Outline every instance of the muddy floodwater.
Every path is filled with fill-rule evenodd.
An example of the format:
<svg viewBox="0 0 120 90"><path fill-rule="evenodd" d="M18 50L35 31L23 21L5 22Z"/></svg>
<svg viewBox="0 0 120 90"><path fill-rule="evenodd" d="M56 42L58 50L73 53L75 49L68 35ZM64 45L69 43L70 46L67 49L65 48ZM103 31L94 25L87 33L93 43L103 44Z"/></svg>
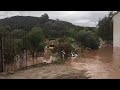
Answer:
<svg viewBox="0 0 120 90"><path fill-rule="evenodd" d="M87 73L86 74L92 77L90 78L93 79L120 79L120 49L118 48L113 48L110 46L105 46L107 47L103 47L98 50L90 51L87 52L79 58L78 58L71 60L71 66L78 70L87 70Z"/></svg>
<svg viewBox="0 0 120 90"><path fill-rule="evenodd" d="M49 64L41 67L37 67L26 70L18 71L13 74L8 75L0 74L0 79L85 79L89 77L91 79L120 79L120 49L118 48L113 48L110 46L106 46L108 47L103 47L97 50L88 51L84 53L84 54L79 57L74 57L69 60L65 62L66 63L61 65Z"/></svg>

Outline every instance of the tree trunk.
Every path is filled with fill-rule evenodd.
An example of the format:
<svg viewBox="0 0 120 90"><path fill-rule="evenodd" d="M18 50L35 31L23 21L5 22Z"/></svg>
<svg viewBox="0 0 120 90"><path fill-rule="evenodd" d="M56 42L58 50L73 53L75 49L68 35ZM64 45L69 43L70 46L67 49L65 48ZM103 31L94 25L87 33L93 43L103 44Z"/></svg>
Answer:
<svg viewBox="0 0 120 90"><path fill-rule="evenodd" d="M27 68L27 49L26 51L26 70Z"/></svg>
<svg viewBox="0 0 120 90"><path fill-rule="evenodd" d="M5 68L5 72L8 73L8 65L6 63Z"/></svg>
<svg viewBox="0 0 120 90"><path fill-rule="evenodd" d="M13 70L14 73L15 71L15 67L16 63L14 59Z"/></svg>
<svg viewBox="0 0 120 90"><path fill-rule="evenodd" d="M34 64L34 51L32 54L33 62L33 66Z"/></svg>
<svg viewBox="0 0 120 90"><path fill-rule="evenodd" d="M36 53L36 61L37 59L37 54L39 53Z"/></svg>
<svg viewBox="0 0 120 90"><path fill-rule="evenodd" d="M21 53L20 58L20 68L24 67L22 66L23 64L23 55Z"/></svg>

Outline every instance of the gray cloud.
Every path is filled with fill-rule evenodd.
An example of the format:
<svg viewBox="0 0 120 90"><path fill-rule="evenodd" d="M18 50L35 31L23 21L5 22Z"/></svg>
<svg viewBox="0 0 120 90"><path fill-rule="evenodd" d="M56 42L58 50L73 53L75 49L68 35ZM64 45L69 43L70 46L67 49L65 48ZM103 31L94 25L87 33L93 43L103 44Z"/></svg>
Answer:
<svg viewBox="0 0 120 90"><path fill-rule="evenodd" d="M47 13L49 15L50 19L59 19L61 20L70 22L76 25L85 26L96 26L96 25L98 22L99 18L103 18L104 16L108 14L109 11L0 11L0 19L4 18L18 15L23 16L35 16L39 17L45 13Z"/></svg>

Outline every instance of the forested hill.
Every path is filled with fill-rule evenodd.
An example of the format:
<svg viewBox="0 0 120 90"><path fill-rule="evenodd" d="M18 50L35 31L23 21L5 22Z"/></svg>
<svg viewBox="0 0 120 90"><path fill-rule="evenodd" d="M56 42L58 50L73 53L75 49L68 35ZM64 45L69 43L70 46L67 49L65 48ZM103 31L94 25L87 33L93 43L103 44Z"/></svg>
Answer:
<svg viewBox="0 0 120 90"><path fill-rule="evenodd" d="M42 22L39 21L41 21L39 17L23 16L16 16L12 17L3 19L0 19L0 25L6 26L10 26L12 30L13 29L22 29L29 30L37 24Z"/></svg>
<svg viewBox="0 0 120 90"><path fill-rule="evenodd" d="M17 28L17 30L30 31L33 27L38 26L36 27L41 27L44 33L45 32L47 34L59 35L62 34L62 35L64 34L66 35L68 31L72 29L77 30L86 30L84 29L88 30L86 29L92 30L95 28L93 27L86 27L73 25L73 24L69 22L63 21L56 19L58 20L52 20L48 18L50 17L46 14L45 14L40 17L24 16L14 16L9 18L1 19L0 20L0 26L9 27L10 31L16 30Z"/></svg>

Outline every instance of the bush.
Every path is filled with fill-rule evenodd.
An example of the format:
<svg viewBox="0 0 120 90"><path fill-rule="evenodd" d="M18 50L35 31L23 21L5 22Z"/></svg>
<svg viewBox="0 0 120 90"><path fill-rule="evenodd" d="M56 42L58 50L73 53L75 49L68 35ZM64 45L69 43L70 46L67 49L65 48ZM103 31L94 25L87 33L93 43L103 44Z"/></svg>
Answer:
<svg viewBox="0 0 120 90"><path fill-rule="evenodd" d="M12 64L14 61L15 56L18 54L18 45L16 41L17 40L9 39L7 37L7 41L4 41L4 48L3 49L4 61L5 59L4 63L7 64Z"/></svg>
<svg viewBox="0 0 120 90"><path fill-rule="evenodd" d="M87 47L93 49L97 49L99 47L100 43L99 39L96 35L96 34L90 31L80 31L77 36L76 39L77 42L81 44L79 45L85 46L83 47Z"/></svg>
<svg viewBox="0 0 120 90"><path fill-rule="evenodd" d="M59 59L66 59L70 58L71 54L71 53L73 50L73 48L70 42L72 41L68 39L69 38L64 37L62 38L61 38L58 40L58 44L55 45L55 47L52 52L54 53L58 53L58 56L61 58ZM63 57L64 54L64 58Z"/></svg>

